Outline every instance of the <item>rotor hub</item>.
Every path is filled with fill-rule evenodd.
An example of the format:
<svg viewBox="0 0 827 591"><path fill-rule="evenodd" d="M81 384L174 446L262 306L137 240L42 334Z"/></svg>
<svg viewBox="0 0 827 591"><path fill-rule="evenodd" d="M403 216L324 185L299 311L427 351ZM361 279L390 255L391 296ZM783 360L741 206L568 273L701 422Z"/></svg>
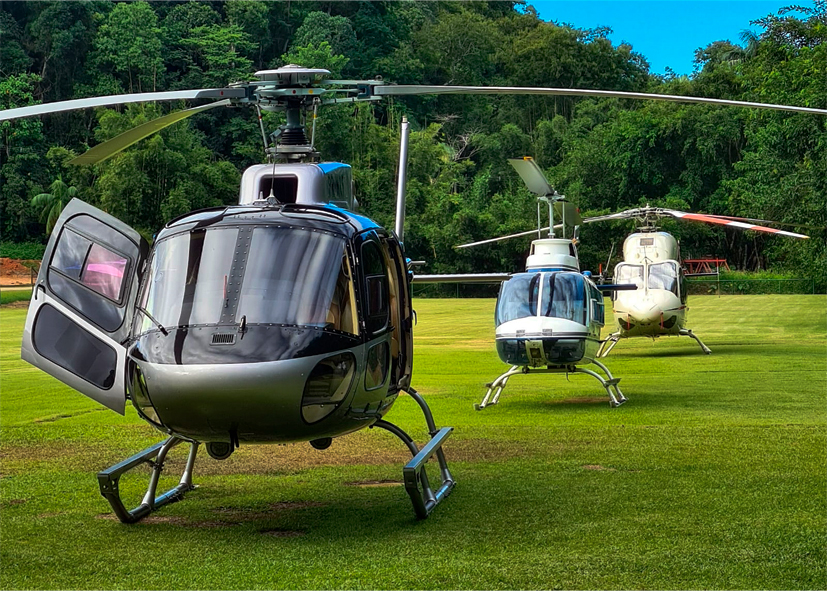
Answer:
<svg viewBox="0 0 827 591"><path fill-rule="evenodd" d="M256 72L255 75L261 82L273 82L276 86L283 87L291 87L293 86L306 87L314 86L330 75L330 71L325 69L305 68L295 64L290 64L274 70L261 70Z"/></svg>

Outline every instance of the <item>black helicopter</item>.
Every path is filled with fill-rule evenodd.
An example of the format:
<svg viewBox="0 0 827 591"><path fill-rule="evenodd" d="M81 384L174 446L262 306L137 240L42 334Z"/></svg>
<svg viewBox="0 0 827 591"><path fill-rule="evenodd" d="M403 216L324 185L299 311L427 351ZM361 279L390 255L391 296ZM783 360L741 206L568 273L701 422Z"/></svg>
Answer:
<svg viewBox="0 0 827 591"><path fill-rule="evenodd" d="M424 518L455 486L441 447L453 429L437 429L426 401L411 387L412 353L411 273L402 246L406 144L401 145L396 232L389 232L356 212L349 165L321 162L303 120L320 105L380 100L382 96L436 94L529 94L632 98L757 107L823 114L824 110L713 99L595 90L540 88L388 85L381 81L326 80L329 71L291 66L256 73L258 80L224 88L96 97L0 111L0 121L98 106L187 99L219 99L212 103L163 116L101 144L74 160L78 165L99 162L171 124L202 111L221 106L248 105L259 111L285 111L286 122L272 137L261 131L268 162L245 170L238 205L194 212L173 220L160 231L151 249L136 231L102 211L75 199L64 209L47 246L26 321L22 357L87 396L122 414L128 399L145 420L169 438L98 474L100 490L122 522L135 522L190 490L197 449L202 442L213 459L226 459L240 443L279 443L305 441L322 450L336 437L367 427L380 427L400 437L414 456L403 469L405 486L418 518ZM420 449L408 434L383 418L403 390L422 407L431 439ZM119 497L119 477L145 462L152 467L148 489L140 505L128 511ZM156 496L159 477L170 448L185 442L191 447L179 485ZM433 455L438 459L441 483L431 488L424 466Z"/></svg>

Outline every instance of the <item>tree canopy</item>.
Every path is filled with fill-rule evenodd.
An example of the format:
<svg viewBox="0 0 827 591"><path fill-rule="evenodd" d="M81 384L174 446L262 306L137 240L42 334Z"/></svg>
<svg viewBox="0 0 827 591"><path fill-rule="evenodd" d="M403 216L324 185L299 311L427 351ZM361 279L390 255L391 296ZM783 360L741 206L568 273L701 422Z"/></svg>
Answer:
<svg viewBox="0 0 827 591"><path fill-rule="evenodd" d="M337 78L383 78L396 83L579 87L705 96L827 108L827 2L817 0L812 8L785 9L757 21L759 33L716 42L696 51L696 71L689 77L652 75L646 59L627 44L612 45L606 28L581 30L559 22L545 22L521 2L220 2L3 2L0 6L0 108L105 94L212 87L251 77L256 70L291 63L330 69ZM827 134L822 116L658 102L525 96L444 96L386 100L376 105L325 107L317 124L317 144L326 159L353 164L357 195L365 213L392 228L400 121L404 114L412 122L406 239L410 256L428 261L428 272L518 270L528 249L529 238L467 251L453 250L455 244L532 228L536 222L535 202L508 165L506 158L533 155L554 185L588 215L647 204L827 227ZM175 125L97 166L80 168L65 164L72 156L131 127L185 105L181 103L92 110L0 123L0 219L4 241L45 241L47 226L40 221L48 202L47 222L66 188L151 236L166 220L192 209L236 202L241 170L264 157L253 110L215 109ZM742 270L773 268L816 279L819 290L827 289L827 249L824 231L812 230L813 240L802 242L664 221L664 227L680 238L684 255L724 257ZM581 250L584 267L596 268L632 228L628 223L584 227ZM279 115L266 115L265 122L277 126Z"/></svg>

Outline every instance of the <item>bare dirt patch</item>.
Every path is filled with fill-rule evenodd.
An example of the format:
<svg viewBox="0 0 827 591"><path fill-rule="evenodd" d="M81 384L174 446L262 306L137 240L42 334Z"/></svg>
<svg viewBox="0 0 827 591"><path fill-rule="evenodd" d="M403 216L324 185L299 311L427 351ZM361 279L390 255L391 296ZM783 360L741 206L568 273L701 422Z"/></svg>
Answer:
<svg viewBox="0 0 827 591"><path fill-rule="evenodd" d="M20 301L12 302L7 304L3 304L0 308L17 309L21 309L28 308L30 304L30 300L18 300Z"/></svg>
<svg viewBox="0 0 827 591"><path fill-rule="evenodd" d="M599 471L609 471L613 472L617 470L614 468L608 468L601 465L585 465L581 467L586 470Z"/></svg>
<svg viewBox="0 0 827 591"><path fill-rule="evenodd" d="M291 538L306 536L305 532L293 530L273 529L269 529L267 530L260 530L260 534L274 537L287 538Z"/></svg>
<svg viewBox="0 0 827 591"><path fill-rule="evenodd" d="M193 477L213 475L293 474L309 468L361 465L394 465L400 468L411 459L411 454L401 442L389 433L376 429L355 433L335 440L328 450L315 450L307 442L284 445L262 445L243 444L230 458L220 461L213 460L200 449ZM15 474L36 469L35 465L52 465L64 470L83 470L92 473L116 463L143 449L139 446L127 449L117 447L114 443L101 441L78 445L55 442L21 446L4 446L0 454L7 474ZM556 441L540 438L529 441L519 441L481 438L471 439L450 438L443 447L448 462L502 461L515 458L562 453L583 443L570 440ZM189 446L181 445L172 450L165 463L164 475L180 475L184 467ZM148 476L150 468L145 463L129 473ZM147 427L140 425L124 425L118 429L140 429L145 432ZM158 441L147 439L144 448ZM426 442L423 436L417 443L421 446Z"/></svg>
<svg viewBox="0 0 827 591"><path fill-rule="evenodd" d="M372 487L394 487L403 485L403 482L399 481L391 480L367 480L365 481L361 481L347 482L343 484L346 486L352 486L369 488Z"/></svg>
<svg viewBox="0 0 827 591"><path fill-rule="evenodd" d="M23 499L17 498L19 499L11 499L2 503L4 505L10 506L19 505L23 504L27 502L27 499Z"/></svg>
<svg viewBox="0 0 827 591"><path fill-rule="evenodd" d="M0 260L0 287L31 285L32 281L32 268L37 269L41 261L31 260L18 260L2 257Z"/></svg>
<svg viewBox="0 0 827 591"><path fill-rule="evenodd" d="M257 521L271 519L285 512L309 508L322 507L328 504L315 501L282 501L269 504L263 509L259 507L242 507L224 506L213 509L213 512L221 515L222 520L234 524L244 522Z"/></svg>
<svg viewBox="0 0 827 591"><path fill-rule="evenodd" d="M186 527L205 528L215 528L232 526L237 524L232 522L215 520L205 520L191 521L179 516L155 515L150 515L131 525L133 527L142 525L167 524ZM109 513L96 515L96 518L109 521L119 521L116 515Z"/></svg>
<svg viewBox="0 0 827 591"><path fill-rule="evenodd" d="M34 420L35 423L48 423L57 421L63 419L87 414L97 412L101 412L107 410L103 408L97 408L93 409L85 410L69 414L60 414L48 417L39 418Z"/></svg>

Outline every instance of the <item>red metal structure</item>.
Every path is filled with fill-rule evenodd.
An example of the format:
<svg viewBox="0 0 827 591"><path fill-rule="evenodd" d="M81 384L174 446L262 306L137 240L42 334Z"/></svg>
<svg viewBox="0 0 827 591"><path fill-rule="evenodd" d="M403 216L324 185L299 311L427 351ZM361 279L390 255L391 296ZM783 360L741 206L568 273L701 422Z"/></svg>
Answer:
<svg viewBox="0 0 827 591"><path fill-rule="evenodd" d="M718 274L721 269L729 271L730 269L727 263L726 259L712 258L705 258L701 259L686 259L682 262L686 270L687 274Z"/></svg>

